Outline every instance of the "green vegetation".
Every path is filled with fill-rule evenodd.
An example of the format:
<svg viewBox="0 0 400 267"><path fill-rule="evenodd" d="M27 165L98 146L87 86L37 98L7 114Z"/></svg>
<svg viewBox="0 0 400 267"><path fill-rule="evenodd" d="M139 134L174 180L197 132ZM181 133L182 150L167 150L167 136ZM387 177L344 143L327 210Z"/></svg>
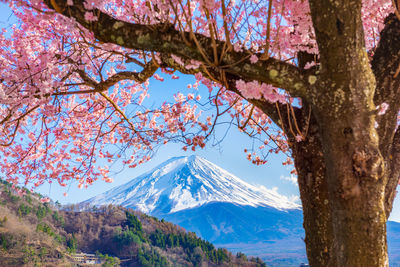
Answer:
<svg viewBox="0 0 400 267"><path fill-rule="evenodd" d="M244 253L240 252L238 252L236 256L238 259L243 259L241 260L247 261L247 257Z"/></svg>
<svg viewBox="0 0 400 267"><path fill-rule="evenodd" d="M133 214L127 211L126 213L127 221L128 222L126 222L129 228L137 232L142 232L143 230L142 224L141 223L137 217Z"/></svg>
<svg viewBox="0 0 400 267"><path fill-rule="evenodd" d="M13 235L6 233L0 233L0 239L1 249L6 251L10 249L13 245L13 239L14 239Z"/></svg>
<svg viewBox="0 0 400 267"><path fill-rule="evenodd" d="M144 231L141 223L139 219L133 214L127 211L125 214L127 219L126 220L126 229L122 230L119 228L116 229L114 237L114 242L118 244L116 245L123 246L128 246L134 244L141 244L142 242L147 243L148 241L145 236L146 235Z"/></svg>
<svg viewBox="0 0 400 267"><path fill-rule="evenodd" d="M264 267L268 266L258 257L254 258L251 258L250 261L258 264L257 265L257 266Z"/></svg>
<svg viewBox="0 0 400 267"><path fill-rule="evenodd" d="M41 247L43 248L40 248L39 255L38 255L41 260L45 260L43 259L47 256L48 252L46 248L45 247Z"/></svg>
<svg viewBox="0 0 400 267"><path fill-rule="evenodd" d="M216 264L220 264L229 261L228 251L224 249L217 249L209 242L197 237L194 233L176 232L178 233L165 233L159 229L157 229L146 238L146 234L143 230L142 224L138 218L132 213L126 211L126 221L127 229L117 229L114 236L114 242L121 247L122 246L128 246L134 244L148 243L154 246L164 249L172 249L177 247L181 247L187 255L187 259L196 266L204 260L208 260ZM153 250L147 250L141 247L138 252L141 257L140 263L144 266L148 266L145 264L163 264L164 262L163 258ZM164 219L158 222L165 224Z"/></svg>
<svg viewBox="0 0 400 267"><path fill-rule="evenodd" d="M45 233L52 237L57 241L60 243L64 243L65 237L63 237L57 234L50 226L45 223L39 223L36 228L36 231L40 231Z"/></svg>
<svg viewBox="0 0 400 267"><path fill-rule="evenodd" d="M32 209L32 207L24 204L23 202L22 205L21 203L18 209L18 213L19 217L27 216L27 215L31 213Z"/></svg>
<svg viewBox="0 0 400 267"><path fill-rule="evenodd" d="M32 262L36 263L36 250L31 246L26 246L24 249L24 253L23 262L26 263Z"/></svg>
<svg viewBox="0 0 400 267"><path fill-rule="evenodd" d="M39 202L40 196L35 193L28 193L21 197L16 196L17 192L9 185L0 180L0 202L5 204L1 207L7 215L0 219L0 262L6 266L70 266L60 264L65 262L72 263L73 258L62 256L67 253L71 254L80 252L91 253L99 250L98 254L103 260L103 266L128 266L132 265L147 266L225 266L231 267L248 266L264 266L259 259L248 260L245 254L234 256L225 249L217 249L209 242L197 237L194 233L187 233L183 229L163 220L137 212L110 205L96 208L91 211L77 212L80 207L73 206L60 209L59 205L44 204Z"/></svg>
<svg viewBox="0 0 400 267"><path fill-rule="evenodd" d="M161 256L154 248L148 249L144 248L146 247L140 247L138 251L138 257L139 265L145 267L163 267L170 266L170 265L165 257Z"/></svg>
<svg viewBox="0 0 400 267"><path fill-rule="evenodd" d="M70 253L76 253L77 247L77 241L73 233L72 236L67 239L67 251Z"/></svg>
<svg viewBox="0 0 400 267"><path fill-rule="evenodd" d="M30 266L38 266L42 266L41 262L42 263L44 263L48 255L48 251L47 248L43 247L38 250L33 246L31 245L25 245L23 251L23 255L22 259L23 263L24 263Z"/></svg>
<svg viewBox="0 0 400 267"><path fill-rule="evenodd" d="M30 195L30 191L26 191L28 192L26 196L25 194L25 199L27 203L32 204L32 199Z"/></svg>
<svg viewBox="0 0 400 267"><path fill-rule="evenodd" d="M7 216L5 216L1 219L0 220L0 227L4 226L8 219Z"/></svg>
<svg viewBox="0 0 400 267"><path fill-rule="evenodd" d="M227 250L221 249L220 248L216 250L214 246L209 242L197 237L195 233L189 232L191 233L165 234L158 229L150 235L150 239L155 246L162 248L167 248L182 247L188 255L192 262L194 263L197 261L197 257L194 257L195 251L196 248L200 248L205 255L206 259L207 259L217 264L222 263L228 260L229 258Z"/></svg>
<svg viewBox="0 0 400 267"><path fill-rule="evenodd" d="M142 238L133 231L129 229L122 231L121 229L117 229L114 237L114 241L118 244L124 246L125 246L133 244L140 244L142 240Z"/></svg>
<svg viewBox="0 0 400 267"><path fill-rule="evenodd" d="M20 199L19 197L15 195L11 192L10 187L6 187L5 191L4 191L8 197L11 202L13 203L17 203Z"/></svg>
<svg viewBox="0 0 400 267"><path fill-rule="evenodd" d="M39 220L43 219L50 211L51 213L51 209L45 204L44 205L40 205L38 206L36 211L36 215Z"/></svg>
<svg viewBox="0 0 400 267"><path fill-rule="evenodd" d="M59 214L58 211L53 211L52 217L55 223L58 224L62 227L64 227L65 221L64 222L64 217Z"/></svg>
<svg viewBox="0 0 400 267"><path fill-rule="evenodd" d="M53 236L54 236L54 233L50 226L45 223L41 223L37 225L36 229L37 231L41 231L48 234L48 235Z"/></svg>
<svg viewBox="0 0 400 267"><path fill-rule="evenodd" d="M111 267L120 266L120 259L118 257L114 257L110 256L107 254L103 254L97 251L96 250L96 255L101 258L104 262L102 265L102 267Z"/></svg>

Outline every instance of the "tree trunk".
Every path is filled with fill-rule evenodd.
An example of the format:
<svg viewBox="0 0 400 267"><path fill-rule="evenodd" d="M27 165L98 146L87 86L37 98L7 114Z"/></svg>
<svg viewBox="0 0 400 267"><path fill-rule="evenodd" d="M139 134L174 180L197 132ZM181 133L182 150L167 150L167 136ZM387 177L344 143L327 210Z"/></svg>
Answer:
<svg viewBox="0 0 400 267"><path fill-rule="evenodd" d="M324 132L325 136L320 136L320 130L315 120L312 116L309 125L309 131L305 141L291 145L296 167L303 209L306 247L310 266L363 266L388 266L386 234L385 189L385 172L383 161L374 138L366 139L364 130L364 138L355 141L353 130L340 127L340 123L332 124L331 128ZM320 141L325 138L331 140L324 143L331 145L323 147ZM327 119L323 121L332 121Z"/></svg>
<svg viewBox="0 0 400 267"><path fill-rule="evenodd" d="M328 182L334 189L330 188L329 197L332 208L332 218L334 237L334 251L336 255L338 266L388 266L388 261L386 235L386 219L384 203L384 187L382 182L378 181L371 181L372 178L367 176L350 175L344 172L339 173L335 170L343 170L346 158L342 157L331 157L331 161L336 161L333 168L328 168L327 176ZM347 160L351 162L351 158L347 157Z"/></svg>
<svg viewBox="0 0 400 267"><path fill-rule="evenodd" d="M387 179L382 157L379 152L378 143L374 135L375 127L365 127L360 130L344 127L346 119L335 123L332 117L324 117L321 123L325 127L322 135L313 111L309 122L307 139L299 143L291 141L291 147L297 172L304 217L305 239L308 259L311 266L364 266L388 266L387 244L386 237L386 225L387 215L385 209L385 187ZM304 128L306 121L300 120L299 124ZM305 118L304 114L297 114L297 118ZM322 139L325 146L320 145Z"/></svg>
<svg viewBox="0 0 400 267"><path fill-rule="evenodd" d="M382 194L372 190L360 193L360 198L343 201L339 196L334 206L334 211L332 214L335 237L334 248L336 255L338 266L360 266L364 267L389 266L388 261L386 235L386 220L383 207Z"/></svg>
<svg viewBox="0 0 400 267"><path fill-rule="evenodd" d="M333 229L333 257L336 257L336 266L367 267L388 266L386 233L385 194L385 186L387 182L387 176L384 157L381 153L379 135L377 129L377 114L374 98L377 82L370 66L365 47L365 40L361 15L362 1L342 1L340 5L328 0L309 0L311 13L320 55L320 66L319 75L311 80L311 102L320 134L320 139L326 170L326 177Z"/></svg>
<svg viewBox="0 0 400 267"><path fill-rule="evenodd" d="M375 127L372 125L375 115L366 108L361 106L355 109L350 105L346 111L346 106L342 106L342 110L335 114L326 111L319 113L319 123L323 131L321 135L323 146L324 159L326 166L326 175L329 193L329 203L330 203L333 228L333 250L337 266L359 266L365 267L388 266L386 234L385 193L386 178L384 161L379 149L379 140L377 136ZM350 120L353 127L347 127ZM357 128L357 123L361 123Z"/></svg>
<svg viewBox="0 0 400 267"><path fill-rule="evenodd" d="M292 142L292 155L294 159L296 168L298 175L298 180L303 210L303 226L305 230L305 239L307 255L310 266L321 266L332 267L337 266L333 251L333 231L331 213L329 202L328 191L326 176L326 170L319 137L318 134L318 128L313 118L310 123L307 139L300 143Z"/></svg>

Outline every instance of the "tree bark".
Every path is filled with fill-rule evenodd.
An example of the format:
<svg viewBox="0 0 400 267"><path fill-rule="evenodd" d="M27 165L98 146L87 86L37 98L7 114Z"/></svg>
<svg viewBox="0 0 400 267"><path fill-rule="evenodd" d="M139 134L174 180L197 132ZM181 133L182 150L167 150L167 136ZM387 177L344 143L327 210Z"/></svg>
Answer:
<svg viewBox="0 0 400 267"><path fill-rule="evenodd" d="M293 142L291 146L297 172L304 217L305 240L310 266L388 266L387 244L386 237L386 223L387 217L385 207L385 186L387 180L383 160L380 155L376 138L365 139L365 135L369 136L368 131L363 133L364 137L355 142L352 128L342 128L339 122L330 124L331 129L326 130L326 126L322 134L318 124L311 112L306 140L298 143ZM303 114L298 116L300 125L305 126L301 118L307 117ZM322 135L323 133L328 135L331 141L327 142ZM332 121L332 117L323 119L324 123ZM396 145L392 150L398 149L400 145ZM303 108L300 112L304 112L308 108ZM325 149L322 145L320 141L324 141ZM369 148L364 150L358 150L361 148Z"/></svg>
<svg viewBox="0 0 400 267"><path fill-rule="evenodd" d="M333 250L333 229L331 212L331 208L329 204L328 187L326 176L326 169L322 151L318 129L313 115L311 113L310 122L299 121L300 124L308 123L308 133L306 139L299 143L293 142L291 146L294 160L298 176L298 181L303 210L303 226L305 230L305 239L307 255L310 266L324 266L329 267L337 266ZM308 116L300 116L305 119Z"/></svg>
<svg viewBox="0 0 400 267"><path fill-rule="evenodd" d="M328 0L309 0L311 13L320 55L320 73L312 86L311 100L317 123L319 127L323 155L326 168L326 178L328 186L328 194L331 211L333 231L333 255L336 259L336 266L375 266L388 266L388 261L386 235L386 218L384 201L385 187L387 180L384 157L381 153L378 132L376 128L376 107L374 101L376 85L375 77L369 65L369 61L365 48L365 44L361 13L362 1L342 1L340 5Z"/></svg>
<svg viewBox="0 0 400 267"><path fill-rule="evenodd" d="M325 126L326 122L334 122L331 116L323 119L324 130L322 131L312 112L310 117L307 136L305 140L298 143L292 141L291 146L297 172L304 217L305 240L310 266L388 266L386 232L385 187L387 179L384 166L383 159L380 155L377 140L374 136L374 129L356 134L351 128L343 128L340 122L328 123L332 126ZM356 141L354 135L364 136ZM304 127L304 121L299 121L300 126ZM300 112L304 112L308 108L303 108ZM304 114L297 118L305 118ZM367 138L372 131L371 137ZM352 115L357 113L347 113Z"/></svg>
<svg viewBox="0 0 400 267"><path fill-rule="evenodd" d="M388 219L393 207L393 203L397 192L396 188L399 183L400 172L400 168L399 164L400 160L400 128L398 128L394 136L393 140L393 144L391 150L392 150L389 156L386 161L387 173L389 174L388 181L385 188L385 208L386 218Z"/></svg>
<svg viewBox="0 0 400 267"><path fill-rule="evenodd" d="M374 73L377 84L374 99L376 105L387 104L387 109L385 114L377 117L378 132L380 145L380 150L385 159L386 174L388 178L385 190L385 207L386 217L388 218L391 212L393 203L396 193L396 188L399 181L400 173L400 140L400 131L397 127L398 123L396 119L400 106L400 81L399 76L395 77L400 64L400 22L395 14L390 14L385 20L385 26L380 35L380 42L373 55L371 66Z"/></svg>
<svg viewBox="0 0 400 267"><path fill-rule="evenodd" d="M342 102L335 100L335 96L327 97L323 100L328 102L326 106L316 112L318 124L322 130L321 137L322 149L326 166L326 175L328 186L328 193L332 219L334 240L333 245L333 255L336 259L337 266L388 266L387 244L386 239L385 188L387 180L384 161L379 149L379 139L374 125L375 115L373 105L367 104L372 96L364 92L373 91L373 84L368 80L369 72L361 72L355 68L353 74L361 80L350 82L344 78L338 86L344 94ZM334 105L338 106L334 113L330 111ZM335 105L330 104L330 99L336 101ZM324 107L321 103L318 107Z"/></svg>
<svg viewBox="0 0 400 267"><path fill-rule="evenodd" d="M325 161L327 164L327 177L329 192L329 200L331 204L334 239L334 252L337 262L337 266L388 266L388 261L386 235L386 218L384 200L385 184L386 178L384 172L383 161L370 146L371 139L367 139L362 143L355 145L354 149L343 144L343 140L337 140L340 138L336 138L329 142L325 141L324 146Z"/></svg>

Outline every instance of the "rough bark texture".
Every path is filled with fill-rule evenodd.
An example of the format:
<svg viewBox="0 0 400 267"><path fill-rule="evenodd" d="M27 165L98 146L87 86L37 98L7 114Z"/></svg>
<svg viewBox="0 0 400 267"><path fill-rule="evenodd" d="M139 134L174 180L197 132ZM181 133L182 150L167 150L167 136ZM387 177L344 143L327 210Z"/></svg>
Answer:
<svg viewBox="0 0 400 267"><path fill-rule="evenodd" d="M386 179L384 160L379 150L379 137L374 125L376 121L374 97L376 83L375 78L368 64L368 59L365 47L361 16L361 1L342 1L340 6L334 2L321 0L316 1L310 0L310 6L318 44L320 50L321 72L315 85L315 95L312 100L316 111L316 118L321 130L321 140L326 166L326 174L328 186L334 237L333 249L338 266L388 266L388 262L386 238L386 218L384 206L384 195Z"/></svg>
<svg viewBox="0 0 400 267"><path fill-rule="evenodd" d="M314 116L312 115L309 122L299 121L300 125L309 124L307 138L303 141L299 143L295 142L292 145L293 156L298 176L298 180L303 210L303 224L305 231L305 242L310 266L337 266L335 257L333 257L333 228L328 193L328 186L326 178L326 169L321 146L318 127L316 124ZM302 118L307 117L303 114Z"/></svg>
<svg viewBox="0 0 400 267"><path fill-rule="evenodd" d="M49 8L73 18L84 27L93 32L100 41L113 43L130 48L161 52L164 65L191 74L202 71L201 69L188 71L181 68L168 59L170 54L176 54L186 60L196 59L209 71L203 73L218 82L219 77L225 77L228 82L228 89L240 94L235 87L235 80L258 81L268 83L286 90L293 96L300 96L305 104L300 108L295 108L296 118L301 128L307 126L309 130L305 140L296 143L293 136L287 133L296 166L304 215L305 239L310 266L359 266L365 267L388 266L386 234L386 221L391 210L400 172L400 131L397 127L397 116L400 106L400 80L395 74L400 62L400 23L395 16L389 16L378 47L374 54L371 68L364 42L363 26L361 19L361 0L309 0L313 24L320 53L317 58L321 66L306 71L301 68L306 64L300 61L298 66L272 58L253 64L249 64L248 51L238 53L231 51L225 54L220 64L226 67L212 65L199 52L194 44L187 45L188 33L180 33L170 25L140 25L119 21L99 11L99 19L96 23L85 21L83 0L73 0L74 6L66 6L66 0L44 0ZM280 121L275 105L265 101L248 99L252 103L272 118L276 124L287 128L288 120ZM208 55L212 54L210 37L196 35ZM389 104L389 108L385 114L378 115L377 107L383 103ZM225 44L219 40L216 47L219 52ZM299 58L309 58L303 53Z"/></svg>
<svg viewBox="0 0 400 267"><path fill-rule="evenodd" d="M377 83L374 100L377 105L384 103L390 105L384 116L377 116L378 131L380 146L380 150L385 159L385 164L388 180L385 189L385 207L386 217L388 218L392 209L393 201L396 194L395 190L400 176L400 154L400 132L398 128L396 132L397 121L392 119L397 116L400 107L400 103L399 99L400 95L400 81L399 77L395 77L397 71L400 65L400 22L394 14L390 14L385 20L385 27L380 35L381 40L373 56L371 64Z"/></svg>

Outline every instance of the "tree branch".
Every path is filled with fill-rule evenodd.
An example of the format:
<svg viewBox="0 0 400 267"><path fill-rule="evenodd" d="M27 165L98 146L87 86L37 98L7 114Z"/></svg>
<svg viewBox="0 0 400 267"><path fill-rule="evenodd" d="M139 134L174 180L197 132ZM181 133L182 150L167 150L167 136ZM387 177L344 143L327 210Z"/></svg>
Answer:
<svg viewBox="0 0 400 267"><path fill-rule="evenodd" d="M372 69L374 73L377 84L374 99L375 104L378 106L384 103L389 104L386 113L377 117L378 126L378 132L380 139L380 148L384 156L386 157L390 151L394 134L397 124L397 115L400 108L400 76L395 76L396 72L400 65L400 22L394 14L390 14L385 20L385 26L380 35L380 40L371 62Z"/></svg>
<svg viewBox="0 0 400 267"><path fill-rule="evenodd" d="M151 25L135 24L130 23L116 19L104 13L97 9L90 10L86 10L83 4L84 0L73 0L73 6L68 6L66 0L43 0L48 7L68 17L73 18L81 25L93 33L95 37L102 42L116 44L126 48L172 54L188 59L199 61L205 64L204 59L188 32L179 32L170 24L155 24ZM260 60L253 65L250 61L251 51L245 50L241 52L232 51L225 53L218 66L213 66L224 70L227 73L239 76L244 80L264 82L283 89L287 90L292 96L306 98L308 89L308 79L309 75L314 74L306 71L302 71L295 66L286 62L271 58L265 61ZM194 34L196 40L200 43L207 55L213 55L212 39L200 34ZM85 12L92 12L98 17L98 21L92 22L85 20ZM216 40L215 48L220 55L227 43ZM188 45L186 40L191 40Z"/></svg>
<svg viewBox="0 0 400 267"><path fill-rule="evenodd" d="M130 80L134 81L138 83L142 83L154 75L158 68L157 64L152 60L146 64L141 72L135 72L127 71L119 72L113 75L106 80L102 82L99 83L99 86L103 87L108 88L123 80Z"/></svg>
<svg viewBox="0 0 400 267"><path fill-rule="evenodd" d="M386 171L388 178L385 188L385 212L388 219L392 209L394 199L396 195L396 188L398 184L400 175L400 142L400 130L397 125L397 118L400 107L400 78L398 74L400 63L400 21L394 14L390 14L385 20L385 26L380 35L380 40L372 59L371 66L375 76L376 82L376 88L374 98L374 102L378 107L383 104L387 104L388 107L385 113L377 116L378 130L380 150L385 159Z"/></svg>
<svg viewBox="0 0 400 267"><path fill-rule="evenodd" d="M389 166L388 181L385 188L385 210L387 218L388 218L392 210L393 204L394 199L396 195L396 188L399 182L400 174L400 164L399 166L400 158L400 127L398 127L393 138L392 149L390 157Z"/></svg>
<svg viewBox="0 0 400 267"><path fill-rule="evenodd" d="M226 83L221 80L221 74L219 68L209 68L201 67L194 69L187 69L183 66L174 61L173 58L166 54L161 54L160 58L162 62L161 67L168 67L179 71L185 74L192 74L201 73L205 77L209 79L217 82L227 87L228 90L233 92L240 96L240 97L244 98L240 91L236 87L236 82L242 78L240 77L229 73L225 73ZM271 103L263 99L258 100L256 99L246 99L247 101L263 111L267 115L268 115L271 119L277 126L282 127L287 129L289 125L287 109L285 104L277 103ZM296 119L298 121L303 121L308 117L303 115L300 111L302 109L294 107ZM281 120L281 116L279 116L276 104L282 113L283 121Z"/></svg>
<svg viewBox="0 0 400 267"><path fill-rule="evenodd" d="M67 95L76 94L95 93L99 93L105 91L109 88L113 86L117 83L124 80L132 80L138 83L143 83L148 79L157 71L158 67L152 59L151 61L146 64L141 72L133 72L127 71L119 72L111 76L107 79L101 82L98 82L90 77L87 73L79 69L75 71L79 74L85 85L94 88L91 90L86 90L59 92L53 93L50 95Z"/></svg>
<svg viewBox="0 0 400 267"><path fill-rule="evenodd" d="M250 62L251 51L245 49L241 52L232 51L221 53L227 45L224 41L215 40L200 34L177 31L171 24L159 24L147 25L130 23L116 19L98 9L90 10L84 9L83 0L73 0L73 6L66 6L66 0L44 0L48 7L68 17L73 18L81 25L93 33L95 37L102 42L116 44L126 48L155 52L159 52L161 57L161 67L169 67L186 74L194 74L200 72L206 77L225 86L225 82L220 78L224 75L228 83L227 89L243 97L236 87L236 81L241 80L248 82L256 80L265 83L284 89L293 97L301 97L305 101L309 100L309 77L316 74L315 69L303 70L292 64L272 58L265 60L260 60L255 63ZM286 104L276 103L283 117L279 116L276 105L265 100L247 99L251 103L262 110L280 127L289 128L290 121L288 120L292 115L287 113L288 111ZM207 55L213 55L215 49L223 56L218 65L211 65L204 61L204 57L192 39L197 40ZM172 54L180 57L188 64L193 60L203 63L199 69L187 69L179 64L170 56ZM294 108L295 118L299 123L301 129L305 124L307 118L299 108ZM93 12L98 18L96 22L85 21L85 12ZM124 77L125 73L119 73L117 79ZM262 54L255 54L260 58ZM191 34L195 36L195 38L191 38ZM290 138L294 141L294 136Z"/></svg>

